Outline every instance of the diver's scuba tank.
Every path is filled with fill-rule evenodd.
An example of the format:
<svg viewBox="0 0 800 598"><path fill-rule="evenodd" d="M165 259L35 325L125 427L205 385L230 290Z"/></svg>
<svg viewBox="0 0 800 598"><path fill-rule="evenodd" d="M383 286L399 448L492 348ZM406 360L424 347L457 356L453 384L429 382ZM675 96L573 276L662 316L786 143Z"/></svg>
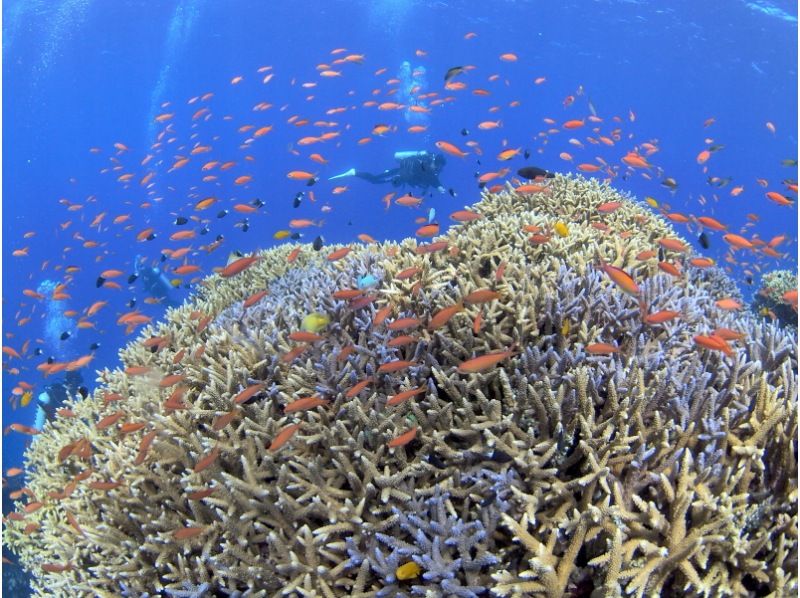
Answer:
<svg viewBox="0 0 800 598"><path fill-rule="evenodd" d="M422 158L428 156L428 152L424 150L420 151L399 151L394 153L394 158L399 161L409 158L415 157Z"/></svg>

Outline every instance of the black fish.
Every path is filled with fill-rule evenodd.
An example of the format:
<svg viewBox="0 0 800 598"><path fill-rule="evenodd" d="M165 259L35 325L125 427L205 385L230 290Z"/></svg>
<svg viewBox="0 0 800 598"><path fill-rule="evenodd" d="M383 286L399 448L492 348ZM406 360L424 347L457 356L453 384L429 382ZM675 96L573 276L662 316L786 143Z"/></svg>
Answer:
<svg viewBox="0 0 800 598"><path fill-rule="evenodd" d="M464 128L461 131L461 135L463 136L467 136L470 134L468 129Z"/></svg>
<svg viewBox="0 0 800 598"><path fill-rule="evenodd" d="M43 355L43 350L40 348L36 348L33 353L35 357L36 356L40 356L42 353Z"/></svg>
<svg viewBox="0 0 800 598"><path fill-rule="evenodd" d="M89 393L88 388L84 386L82 386L78 388L78 390L79 394L83 397L82 398L86 399Z"/></svg>
<svg viewBox="0 0 800 598"><path fill-rule="evenodd" d="M464 72L464 67L460 66L456 66L448 69L444 77L445 84L452 78Z"/></svg>
<svg viewBox="0 0 800 598"><path fill-rule="evenodd" d="M133 308L136 304L136 298L132 298L128 303L127 305L129 308Z"/></svg>
<svg viewBox="0 0 800 598"><path fill-rule="evenodd" d="M219 219L223 218L228 214L228 210L227 210L224 209L219 212L218 211L217 218Z"/></svg>
<svg viewBox="0 0 800 598"><path fill-rule="evenodd" d="M163 263L167 260L167 258L166 254L162 253L160 256L160 262Z"/></svg>
<svg viewBox="0 0 800 598"><path fill-rule="evenodd" d="M707 249L709 249L710 245L710 242L708 237L705 232L701 232L699 236L698 237L698 241L702 248Z"/></svg>
<svg viewBox="0 0 800 598"><path fill-rule="evenodd" d="M317 236L314 240L312 245L314 250L317 251L321 250L323 246L324 240L322 236Z"/></svg>
<svg viewBox="0 0 800 598"><path fill-rule="evenodd" d="M71 337L71 333L68 331L64 331L60 336L60 340L64 341Z"/></svg>
<svg viewBox="0 0 800 598"><path fill-rule="evenodd" d="M138 276L137 274L133 274L128 277L127 282L129 285L134 283L137 280Z"/></svg>
<svg viewBox="0 0 800 598"><path fill-rule="evenodd" d="M158 236L154 233L152 233L146 237L146 240L149 241L155 240L157 237Z"/></svg>
<svg viewBox="0 0 800 598"><path fill-rule="evenodd" d="M291 232L290 238L293 240L299 240L302 236L302 234L298 232L293 232L292 234Z"/></svg>
<svg viewBox="0 0 800 598"><path fill-rule="evenodd" d="M319 178L317 177L313 177L307 180L306 186L312 186L318 182Z"/></svg>
<svg viewBox="0 0 800 598"><path fill-rule="evenodd" d="M174 223L176 225L183 225L188 223L188 219L184 217L180 216L178 217L177 217Z"/></svg>
<svg viewBox="0 0 800 598"><path fill-rule="evenodd" d="M100 348L100 346L101 346L99 342L95 342L90 345L90 351L94 351Z"/></svg>
<svg viewBox="0 0 800 598"><path fill-rule="evenodd" d="M450 195L455 198L458 196L453 188L451 188L448 190Z"/></svg>
<svg viewBox="0 0 800 598"><path fill-rule="evenodd" d="M99 288L103 286L105 281L106 280L102 277L98 277L96 281L96 288Z"/></svg>
<svg viewBox="0 0 800 598"><path fill-rule="evenodd" d="M524 157L526 160L530 157L530 153L529 149L526 148L524 151Z"/></svg>
<svg viewBox="0 0 800 598"><path fill-rule="evenodd" d="M746 284L751 285L753 284L753 280L752 276L749 276L749 275L745 277L745 282Z"/></svg>
<svg viewBox="0 0 800 598"><path fill-rule="evenodd" d="M302 195L297 194L293 200L293 206L294 208L298 208L301 204L301 199Z"/></svg>
<svg viewBox="0 0 800 598"><path fill-rule="evenodd" d="M553 178L555 175L543 169L533 166L525 166L527 167L520 168L517 172L518 176L531 180L533 180L540 177L545 178Z"/></svg>
<svg viewBox="0 0 800 598"><path fill-rule="evenodd" d="M210 231L211 230L207 227L209 226L204 226L199 232L200 235L205 235L209 233Z"/></svg>
<svg viewBox="0 0 800 598"><path fill-rule="evenodd" d="M257 198L251 202L251 205L258 208L262 207L265 205L263 201Z"/></svg>

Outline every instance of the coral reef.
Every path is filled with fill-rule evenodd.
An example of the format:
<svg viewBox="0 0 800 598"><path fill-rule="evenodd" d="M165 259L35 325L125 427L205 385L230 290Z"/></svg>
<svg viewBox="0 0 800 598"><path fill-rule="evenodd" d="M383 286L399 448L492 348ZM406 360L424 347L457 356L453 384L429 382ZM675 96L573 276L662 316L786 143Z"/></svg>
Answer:
<svg viewBox="0 0 800 598"><path fill-rule="evenodd" d="M763 274L761 282L761 286L752 301L752 310L759 315L767 315L782 325L792 326L796 331L798 323L798 311L783 297L787 292L798 289L798 280L797 273L789 270L776 270Z"/></svg>
<svg viewBox="0 0 800 598"><path fill-rule="evenodd" d="M716 302L736 294L723 272L691 267L669 223L600 182L557 175L542 192L485 194L472 209L482 217L456 226L432 243L371 244L330 255L287 245L261 253L260 259L234 276L212 275L197 295L120 352L123 368L99 373L100 387L88 399L69 403L76 416L48 422L25 456L32 497L6 525L6 543L35 575L34 588L41 596L191 595L270 596L683 596L787 595L797 593L797 342L788 332L745 311L722 309ZM330 319L316 334L303 330L303 320L312 312ZM660 244L681 275L662 273L656 255ZM378 283L358 290L358 278L368 272Z"/></svg>

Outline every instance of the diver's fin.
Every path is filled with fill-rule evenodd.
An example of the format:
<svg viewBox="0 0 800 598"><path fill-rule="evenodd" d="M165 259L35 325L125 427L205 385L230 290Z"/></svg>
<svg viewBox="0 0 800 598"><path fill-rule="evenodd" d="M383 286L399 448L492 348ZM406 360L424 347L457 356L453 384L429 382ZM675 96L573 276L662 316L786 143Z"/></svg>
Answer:
<svg viewBox="0 0 800 598"><path fill-rule="evenodd" d="M356 172L356 168L350 168L350 169L343 173L334 176L329 178L328 180L332 180L351 176L354 176Z"/></svg>

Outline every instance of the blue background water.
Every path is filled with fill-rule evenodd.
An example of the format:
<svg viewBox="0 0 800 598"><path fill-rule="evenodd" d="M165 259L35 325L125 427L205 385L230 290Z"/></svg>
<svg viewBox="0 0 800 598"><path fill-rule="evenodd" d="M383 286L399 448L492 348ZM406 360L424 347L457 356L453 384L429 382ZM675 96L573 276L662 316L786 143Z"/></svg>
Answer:
<svg viewBox="0 0 800 598"><path fill-rule="evenodd" d="M657 138L660 151L650 158L681 184L676 193L637 175L613 183L620 188L669 202L675 211L715 216L737 231L753 212L761 219L749 232L766 240L785 232L792 241L780 248L789 258L762 262L796 268L797 210L776 205L764 198L765 190L783 191L782 179L796 178L796 169L782 166L780 160L797 157L797 7L792 2L403 2L397 1L239 2L3 1L3 321L4 343L19 349L26 338L43 348L43 356L5 362L22 370L18 376L3 373L4 427L13 422L33 424L34 406L12 411L7 400L19 379L34 384L38 393L45 382L34 368L50 354L62 361L87 354L90 343L101 342L92 367L115 367L118 349L129 340L115 320L135 295L138 309L157 319L164 307L144 304L141 286L119 291L95 288L95 277L105 268L121 268L129 275L136 252L155 260L162 248L206 244L222 233L226 241L219 251L192 259L208 271L225 263L229 251L271 246L273 233L293 218L325 218L325 228L303 230L307 242L321 232L328 243L353 241L357 233L396 239L414 234L414 218L434 206L441 217L478 199L474 173L495 170L502 140L533 152L528 163L564 172L599 155L616 164L635 143ZM285 177L290 169L311 169L325 178L353 166L376 172L390 166L395 149L431 149L440 138L464 146L463 127L485 148L482 163L450 156L441 180L458 194L433 197L419 213L393 206L387 216L379 199L390 189L350 180L348 193L332 196L329 182L313 187L319 201L291 208L291 198L305 186ZM460 80L493 91L488 98L457 92L458 101L433 108L425 135L407 133L402 114L360 107L406 61L425 68L429 91L441 91L443 73L452 66L470 64L479 67ZM146 170L138 165L163 127L152 120L161 112L175 112L176 146L191 143L190 116L201 104L187 105L188 98L212 91L212 119L198 126L199 141L215 146L213 152L193 158L193 167L166 173L179 151L171 146L161 153L155 190L164 200L147 210L137 206L152 197L137 183ZM82 268L67 291L72 297L53 308L82 310L100 298L110 303L95 319L98 330L75 330L74 319L56 323L56 329L73 331L68 342L47 338L44 304L37 306L27 326L15 324L38 302L21 294L48 279L61 281L56 263ZM548 116L558 122L588 116L588 99L611 130L610 116L621 115L623 132L636 136L612 149L590 145L581 152L567 143L569 137L585 138L590 129L553 135L546 146L536 136ZM286 151L302 136L318 133L285 123L292 116L333 120L350 127L340 139L300 149L304 157L317 150L331 162L323 167ZM187 242L169 242L174 213L193 214L186 206L211 193L224 200L202 215L211 218L211 233ZM233 175L251 174L254 181L245 187L230 185L231 176L209 185L201 183L197 165L211 159L238 160ZM343 65L341 78L321 79L314 66L331 61L330 51L338 46L366 56L364 64ZM266 204L251 220L247 234L233 225L243 217L233 212L220 221L213 215L235 199L244 203L260 197ZM3 468L19 465L26 437L13 433L3 438ZM244 124L275 126L246 152L237 149L246 136L235 129ZM726 147L713 155L706 175L695 159L707 136ZM399 126L397 132L363 146L355 144L379 123ZM131 149L118 157L126 169L102 175L118 141ZM727 247L715 232L707 255L722 261ZM134 233L153 225L160 235L154 242L136 243ZM110 225L111 217L130 212L133 231ZM76 232L106 245L88 250L71 237ZM255 69L272 64L275 79L265 86ZM708 186L708 175L734 178L725 189ZM479 132L477 122L502 119L502 128ZM93 216L108 211L101 231L87 227ZM137 173L128 189L114 179L123 172ZM358 105L358 109L326 117L326 108ZM581 86L585 92L567 109L561 103ZM520 61L508 64L497 59L502 52L516 52ZM58 199L84 204L81 211L68 212ZM268 112L251 111L259 100L275 104ZM562 150L577 157L572 165L557 158ZM12 250L30 246L28 257L11 257ZM731 187L744 184L740 197L729 197ZM305 81L319 81L313 90L300 87ZM778 128L775 136L764 127L769 120ZM769 180L768 189L756 185L756 177ZM247 152L257 159L249 165L241 159ZM334 208L328 215L319 212L325 202ZM504 107L496 114L486 112L493 104ZM717 123L706 129L702 123L712 116ZM519 157L508 164L515 169L524 164ZM229 84L237 74L245 77L239 85ZM188 197L195 184L200 196ZM74 221L64 232L58 224ZM496 72L501 80L486 82Z"/></svg>

